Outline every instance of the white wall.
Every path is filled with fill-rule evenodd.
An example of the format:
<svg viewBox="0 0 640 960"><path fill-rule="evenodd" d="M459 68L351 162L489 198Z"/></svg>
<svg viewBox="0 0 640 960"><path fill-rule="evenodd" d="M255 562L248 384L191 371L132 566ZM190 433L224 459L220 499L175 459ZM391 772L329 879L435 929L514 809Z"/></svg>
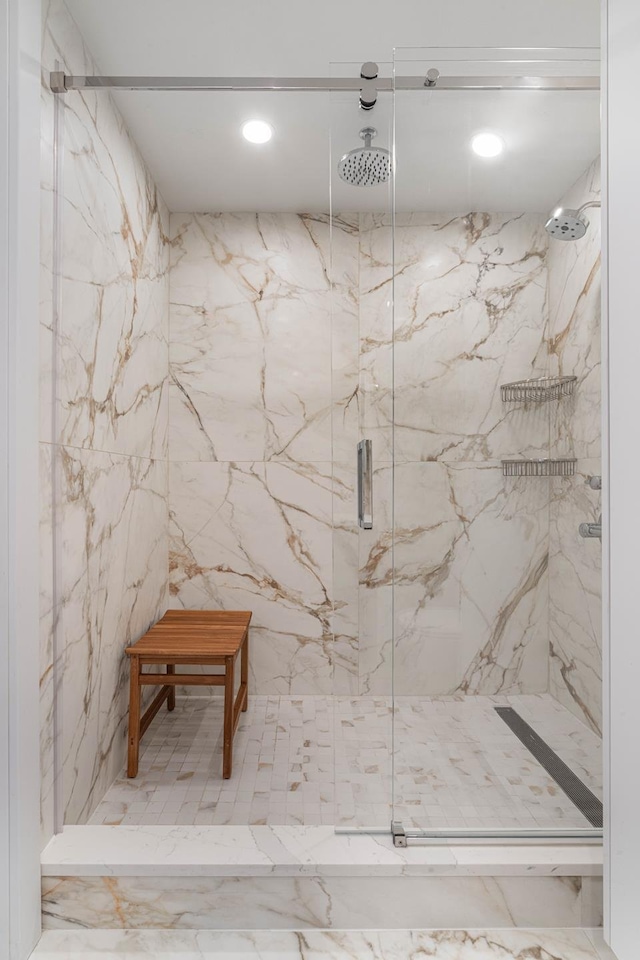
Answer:
<svg viewBox="0 0 640 960"><path fill-rule="evenodd" d="M638 187L638 164L640 157L640 126L637 121L638 65L640 61L640 8L636 0L607 0L608 66L606 105L608 148L605 154L605 252L608 256L609 376L609 475L604 494L604 522L610 536L610 570L604 590L609 592L609 643L605 695L610 715L604 734L609 743L607 798L608 822L606 849L607 871L605 889L609 887L609 901L605 903L611 944L620 960L634 960L638 955L638 923L640 843L640 764L638 760L640 652L638 633L638 599L640 524L638 489L640 458L636 441L638 403L637 384L640 349L640 310L638 304L638 224L640 220L640 191Z"/></svg>
<svg viewBox="0 0 640 960"><path fill-rule="evenodd" d="M0 457L3 467L0 473L0 664L2 715L0 727L0 956L20 960L28 955L39 933L38 754L37 712L33 709L38 697L37 655L38 641L37 610L38 529L37 448L38 261L38 169L39 147L39 28L40 8L38 0L1 0L0 5L0 38L3 54L0 64L0 209L2 213L0 242Z"/></svg>

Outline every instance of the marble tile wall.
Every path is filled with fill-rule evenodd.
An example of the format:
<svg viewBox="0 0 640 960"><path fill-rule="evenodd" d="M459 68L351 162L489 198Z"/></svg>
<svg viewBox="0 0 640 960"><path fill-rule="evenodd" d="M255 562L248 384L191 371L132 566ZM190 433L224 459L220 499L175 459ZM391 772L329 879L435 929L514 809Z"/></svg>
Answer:
<svg viewBox="0 0 640 960"><path fill-rule="evenodd" d="M596 522L602 510L601 494L585 484L589 476L601 474L601 387L600 376L601 260L600 209L591 207L586 213L590 225L584 238L573 242L550 241L548 260L550 318L550 354L552 369L559 374L578 376L574 396L553 407L551 422L551 456L576 456L578 476L572 481L554 479L551 505L549 578L550 662L550 692L598 733L602 728L601 567L601 542L580 538L577 528L582 521ZM600 199L600 159L595 160L561 200L562 204L575 209L585 202Z"/></svg>
<svg viewBox="0 0 640 960"><path fill-rule="evenodd" d="M53 829L53 656L54 609L57 629L59 704L58 774L62 776L62 801L65 822L84 823L120 768L124 758L127 700L125 646L135 640L166 606L167 565L168 287L168 212L109 94L75 93L64 98L64 148L61 317L55 345L52 324L53 232L53 96L48 87L48 74L58 60L69 73L97 72L63 0L49 0L43 4L41 357L42 609L42 707L43 835L47 839ZM55 346L55 402L51 375Z"/></svg>
<svg viewBox="0 0 640 960"><path fill-rule="evenodd" d="M360 377L363 435L372 437L376 460L374 529L360 536L360 618L359 679L362 691L380 693L390 690L391 584L394 591L396 694L535 693L547 688L547 567L549 502L548 485L502 478L500 458L544 456L548 445L548 411L507 408L500 399L500 383L547 372L547 239L541 216L485 214L453 215L414 213L395 217L395 317L389 319L391 226L388 217L365 215L361 222L360 315L362 342ZM396 464L392 490L391 463L394 453Z"/></svg>
<svg viewBox="0 0 640 960"><path fill-rule="evenodd" d="M348 692L355 691L357 671L354 612L357 591L356 540L352 517L345 517L353 502L353 477L333 457L333 421L341 417L335 443L351 449L358 423L349 403L357 388L357 368L349 351L357 351L357 217L333 219L333 260L331 264L330 223L326 215L238 214L171 214L170 405L171 605L190 607L252 609L251 690L276 694L329 694L335 683ZM342 580L337 590L337 640L333 642L333 522L345 506L345 516L338 530L343 571L351 570L353 593Z"/></svg>
<svg viewBox="0 0 640 960"><path fill-rule="evenodd" d="M334 217L331 260L327 217L240 214L172 215L170 462L170 495L172 526L171 603L180 606L246 606L254 609L253 689L262 693L391 693L391 493L392 419L395 415L395 524L397 693L417 694L541 692L547 688L546 572L548 539L548 487L502 481L499 457L541 455L548 445L548 415L502 408L500 382L547 371L546 237L541 216L411 214L398 218L396 232L395 367L392 371L391 225L382 214ZM360 435L373 439L375 462L375 530L359 534L355 521L355 446ZM395 414L391 409L392 374L395 378Z"/></svg>

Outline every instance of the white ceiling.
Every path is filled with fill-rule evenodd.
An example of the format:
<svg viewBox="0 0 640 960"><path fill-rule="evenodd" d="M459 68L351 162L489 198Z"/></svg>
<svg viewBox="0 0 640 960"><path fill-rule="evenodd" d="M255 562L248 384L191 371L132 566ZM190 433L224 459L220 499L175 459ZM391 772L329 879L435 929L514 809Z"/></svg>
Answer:
<svg viewBox="0 0 640 960"><path fill-rule="evenodd" d="M341 61L389 60L392 46L482 45L493 46L593 46L599 44L600 0L320 0L165 0L66 0L104 73L213 75L323 75L329 63Z"/></svg>
<svg viewBox="0 0 640 960"><path fill-rule="evenodd" d="M394 45L437 45L590 46L598 44L599 0L458 0L427 3L423 0L306 3L299 0L249 0L236 4L199 0L66 0L103 73L150 75L355 75L362 59L389 60ZM352 95L319 93L158 93L126 92L117 95L118 104L169 207L174 211L256 210L309 211L328 210L331 190L334 209L388 210L388 188L357 188L343 184L334 172L341 153L360 145L358 130L370 122L379 129L378 145L389 146L391 96L382 94L374 111L363 115ZM441 93L398 93L396 107L397 209L545 211L560 197L599 151L599 99L594 93ZM480 129L493 129L504 137L507 149L499 160L483 161L470 154L469 139ZM274 140L260 147L246 143L239 132L243 120L262 117L274 125ZM429 64L418 62L416 72Z"/></svg>

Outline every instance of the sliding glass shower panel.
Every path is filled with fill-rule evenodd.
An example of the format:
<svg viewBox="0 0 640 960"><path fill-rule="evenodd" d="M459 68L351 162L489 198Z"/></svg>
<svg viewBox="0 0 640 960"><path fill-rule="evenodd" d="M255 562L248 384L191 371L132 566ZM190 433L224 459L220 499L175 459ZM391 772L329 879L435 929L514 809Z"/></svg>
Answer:
<svg viewBox="0 0 640 960"><path fill-rule="evenodd" d="M431 831L562 831L601 826L600 704L601 696L599 541L580 537L579 522L598 519L599 495L583 479L599 473L599 209L591 206L584 238L551 237L546 225L558 205L573 210L599 198L600 122L595 53L439 50L395 52L393 262L393 491L394 819L410 829ZM411 89L410 77L424 77L427 85ZM518 391L504 386L522 381Z"/></svg>

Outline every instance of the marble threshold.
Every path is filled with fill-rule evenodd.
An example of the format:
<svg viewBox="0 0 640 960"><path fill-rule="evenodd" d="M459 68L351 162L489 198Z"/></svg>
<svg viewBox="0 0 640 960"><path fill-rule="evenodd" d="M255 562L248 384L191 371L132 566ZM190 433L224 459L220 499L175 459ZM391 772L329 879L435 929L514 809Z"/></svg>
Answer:
<svg viewBox="0 0 640 960"><path fill-rule="evenodd" d="M181 960L219 960L230 957L239 960L260 957L276 957L280 960L381 960L393 957L415 958L428 956L436 960L528 960L532 957L544 957L550 960L615 960L599 929L484 930L303 930L280 931L142 930L52 930L44 933L32 956L36 960L87 960L94 956L104 960L129 960L165 956Z"/></svg>
<svg viewBox="0 0 640 960"><path fill-rule="evenodd" d="M48 843L42 854L42 877L130 877L135 876L228 877L455 876L499 877L514 876L601 877L604 853L600 844L520 843L411 843L407 848L395 848L388 834L338 833L330 826L191 826L147 825L117 826L68 826Z"/></svg>

